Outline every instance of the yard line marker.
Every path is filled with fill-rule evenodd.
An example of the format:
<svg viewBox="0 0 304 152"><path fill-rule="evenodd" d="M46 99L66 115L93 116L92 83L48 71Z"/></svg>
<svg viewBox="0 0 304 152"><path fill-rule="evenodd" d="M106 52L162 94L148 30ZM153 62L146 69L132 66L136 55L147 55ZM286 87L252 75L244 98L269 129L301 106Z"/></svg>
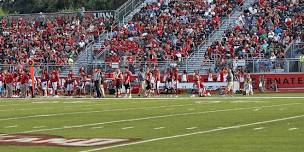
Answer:
<svg viewBox="0 0 304 152"><path fill-rule="evenodd" d="M196 104L179 104L177 105L163 106L149 107L131 108L112 109L108 109L99 111L90 111L74 112L62 113L46 114L36 115L26 116L18 117L4 118L0 118L0 121L16 120L32 118L48 117L55 116L73 115L78 114L84 114L99 113L106 112L123 111L136 110L153 109L157 109L171 107L182 107L194 105L198 105ZM209 102L208 104L210 104Z"/></svg>
<svg viewBox="0 0 304 152"><path fill-rule="evenodd" d="M298 130L298 128L290 128L288 129L289 131Z"/></svg>
<svg viewBox="0 0 304 152"><path fill-rule="evenodd" d="M7 129L10 128L17 128L19 126L17 125L12 125L14 126L9 126L3 127Z"/></svg>
<svg viewBox="0 0 304 152"><path fill-rule="evenodd" d="M37 129L44 128L47 126L34 126L33 129Z"/></svg>
<svg viewBox="0 0 304 152"><path fill-rule="evenodd" d="M262 109L255 109L252 111L260 111Z"/></svg>
<svg viewBox="0 0 304 152"><path fill-rule="evenodd" d="M85 107L96 106L97 104L95 105L81 105L75 106L77 105L71 106L55 107L41 107L37 108L39 107L35 108L28 108L12 109L4 109L0 110L0 112L15 111L27 111L34 110L45 109L49 109L49 110L53 109L70 108L81 107Z"/></svg>
<svg viewBox="0 0 304 152"><path fill-rule="evenodd" d="M97 127L93 127L90 129L98 129L105 128L103 126L99 126Z"/></svg>
<svg viewBox="0 0 304 152"><path fill-rule="evenodd" d="M165 110L169 111L174 110L174 108L168 108Z"/></svg>
<svg viewBox="0 0 304 152"><path fill-rule="evenodd" d="M135 127L131 126L129 127L120 128L123 130L131 129Z"/></svg>
<svg viewBox="0 0 304 152"><path fill-rule="evenodd" d="M229 99L304 99L304 97L279 97L275 96L261 97L253 97L247 96L243 97L243 96L241 97L229 97ZM35 98L35 100L31 99L27 99L17 98L9 99L9 98L3 103L7 103L12 102L8 100L20 100L24 101L25 100L30 102L31 103L37 101L42 100L46 102L50 102L55 99L53 98ZM125 98L124 101L127 100L143 100L143 99L147 101L148 100L167 100L172 101L172 98L164 98L165 97L161 98ZM60 98L56 98L56 100L85 100L100 101L100 99L92 98L82 98L78 99L74 98L66 98L58 97ZM196 100L202 100L202 98L198 97L191 97L193 98L187 97L182 97L178 98L173 98L176 100L183 100L187 99ZM223 100L223 97L207 97L203 99L206 100ZM107 98L103 100L121 100L121 98ZM63 103L68 103L67 101L65 102L60 102Z"/></svg>
<svg viewBox="0 0 304 152"><path fill-rule="evenodd" d="M264 121L257 122L251 123L243 124L232 126L221 128L219 128L208 130L196 132L185 134L173 135L175 136L169 136L157 138L146 140L130 143L123 144L111 146L98 148L86 150L80 151L81 152L92 152L104 150L116 148L120 147L124 147L128 146L141 144L146 143L171 139L185 137L195 135L210 133L215 132L228 130L235 129L243 127L247 127L259 125L264 124L279 122L289 120L295 119L302 118L304 117L304 115L300 115L296 116L290 117L276 119Z"/></svg>
<svg viewBox="0 0 304 152"><path fill-rule="evenodd" d="M20 133L30 133L46 131L60 130L74 128L78 128L95 126L107 124L121 123L126 122L131 122L138 121L155 119L171 117L182 116L194 115L211 113L226 112L232 111L249 110L259 108L268 108L284 106L299 105L303 103L292 103L290 104L285 104L273 105L256 107L238 108L226 109L211 111L194 112L190 113L181 113L165 115L153 116L148 117L144 117L128 119L117 120L105 122L94 123L90 124L86 124L71 126L67 126L54 128L42 129L38 130L34 130L19 132Z"/></svg>
<svg viewBox="0 0 304 152"><path fill-rule="evenodd" d="M189 130L198 129L196 128L198 127L192 127L188 128L185 129Z"/></svg>
<svg viewBox="0 0 304 152"><path fill-rule="evenodd" d="M154 128L154 130L158 130L166 128L164 127L157 127L159 128Z"/></svg>
<svg viewBox="0 0 304 152"><path fill-rule="evenodd" d="M265 128L263 127L257 127L259 128L254 128L254 130L261 130Z"/></svg>

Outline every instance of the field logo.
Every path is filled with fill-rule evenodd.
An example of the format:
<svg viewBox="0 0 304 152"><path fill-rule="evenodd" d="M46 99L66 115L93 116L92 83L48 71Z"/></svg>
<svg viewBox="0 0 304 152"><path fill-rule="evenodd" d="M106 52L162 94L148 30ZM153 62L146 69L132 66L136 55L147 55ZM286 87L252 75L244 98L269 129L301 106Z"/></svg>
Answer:
<svg viewBox="0 0 304 152"><path fill-rule="evenodd" d="M52 146L73 147L85 147L100 146L104 146L118 144L131 142L136 140L138 139L128 139L108 138L94 138L90 139L70 138L66 138L59 136L42 135L26 134L0 134L0 145L5 145L36 146Z"/></svg>

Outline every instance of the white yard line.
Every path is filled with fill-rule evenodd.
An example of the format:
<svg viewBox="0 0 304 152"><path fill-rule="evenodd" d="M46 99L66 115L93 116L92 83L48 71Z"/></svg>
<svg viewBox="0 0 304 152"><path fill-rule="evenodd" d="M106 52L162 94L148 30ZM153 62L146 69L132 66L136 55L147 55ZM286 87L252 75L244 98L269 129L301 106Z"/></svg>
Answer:
<svg viewBox="0 0 304 152"><path fill-rule="evenodd" d="M289 131L298 130L298 128L290 128L288 129Z"/></svg>
<svg viewBox="0 0 304 152"><path fill-rule="evenodd" d="M99 126L97 127L93 127L90 129L100 129L105 128L103 126Z"/></svg>
<svg viewBox="0 0 304 152"><path fill-rule="evenodd" d="M120 128L123 130L131 129L135 127L131 126L129 127Z"/></svg>
<svg viewBox="0 0 304 152"><path fill-rule="evenodd" d="M192 127L188 128L185 129L189 130L198 129L196 128L198 127Z"/></svg>
<svg viewBox="0 0 304 152"><path fill-rule="evenodd" d="M252 111L260 111L262 109L255 109Z"/></svg>
<svg viewBox="0 0 304 152"><path fill-rule="evenodd" d="M263 127L257 127L259 128L254 128L254 130L261 130L265 128Z"/></svg>
<svg viewBox="0 0 304 152"><path fill-rule="evenodd" d="M57 107L42 107L32 108L28 108L12 109L1 109L0 112L15 111L29 111L34 110L45 109L43 110L50 109L48 110L57 109L67 108L82 107L88 107L100 105L101 104L96 104L92 105L77 105L69 106L65 106L59 107L61 106Z"/></svg>
<svg viewBox="0 0 304 152"><path fill-rule="evenodd" d="M93 102L83 101L78 101L80 102L74 101L77 100L87 100L98 101L117 100L121 101L123 99L121 98L108 98L104 99L86 98L79 98L81 99L73 98L55 98L57 99L51 98L42 98L28 99L15 98L11 99L4 99L9 101L5 101L2 103L8 103L13 102L9 100L22 100L22 101L26 100L26 102L33 104L36 102L39 103L42 99L43 103L50 103L57 104L66 103L70 103L69 101L53 102L52 100L75 100L73 101L70 102L82 104L83 103L91 103ZM231 97L227 98L223 97L210 97L202 98L196 97L192 98L188 97L184 97L174 98L175 101L176 100L184 100L188 99L195 100L204 100L203 102L209 102L218 103L223 101L209 101L211 100L240 99L304 99L304 97L278 97L272 96L274 97ZM171 101L173 98L134 98L128 99L130 98L124 98L123 101L128 100L143 100L147 101L152 100L167 100ZM0 110L0 112L5 111L16 111L14 110L20 111L33 110L37 109L41 109L42 108L31 108L25 109L6 109ZM8 104L2 105L0 106L20 105L24 105L27 103L23 103L21 104ZM46 107L42 109L53 109L54 108L50 108ZM107 105L105 104L97 104L94 102L96 105ZM115 104L121 104L121 102L117 103ZM202 101L193 101L196 102L200 102ZM112 106L115 103L111 103ZM232 102L234 101L230 101L228 102ZM92 106L94 105L90 105L88 106Z"/></svg>
<svg viewBox="0 0 304 152"><path fill-rule="evenodd" d="M137 118L129 119L117 120L113 121L103 122L88 124L77 125L71 126L67 126L55 128L42 129L38 130L32 130L20 132L18 133L30 133L48 131L59 130L75 128L89 127L107 124L121 123L126 122L131 122L138 121L155 119L172 117L181 116L195 115L211 113L226 112L232 111L249 110L259 108L270 108L275 107L286 106L299 105L303 103L290 103L292 104L288 104L272 105L266 106L254 107L240 108L226 109L211 111L194 112L190 113L183 113L164 115L154 116Z"/></svg>
<svg viewBox="0 0 304 152"><path fill-rule="evenodd" d="M18 117L5 118L1 118L0 121L16 120L32 118L48 117L59 116L69 115L84 114L100 113L105 112L122 111L138 110L151 109L158 109L172 107L183 107L187 106L200 105L198 104L178 104L178 105L160 106L152 107L148 107L130 108L112 109L101 110L93 111L84 111L76 112L62 113L46 114L34 115ZM203 105L208 104L213 104L211 103L206 103Z"/></svg>
<svg viewBox="0 0 304 152"><path fill-rule="evenodd" d="M166 128L164 127L159 127L155 128L152 129L156 130L160 130Z"/></svg>
<svg viewBox="0 0 304 152"><path fill-rule="evenodd" d="M14 126L9 126L3 127L7 129L10 128L17 128L19 126L17 125L12 125Z"/></svg>
<svg viewBox="0 0 304 152"><path fill-rule="evenodd" d="M183 100L187 99L196 100L204 100L223 99L304 99L304 97L284 97L270 96L266 97L258 96L253 97L251 96L242 96L238 97L207 97L203 98L197 97L191 97L193 98L187 97L169 98L162 97L160 98L123 98L123 102L126 100L169 100L171 101L172 99L177 100ZM73 102L78 102L74 100L87 100L97 101L116 100L122 100L122 98L107 98L103 99L89 98L43 98L27 99L17 98L13 98L11 99L5 99L4 103L6 103L13 102L9 100L20 100L32 103L36 101L40 101L42 100L46 102L49 102L53 100L73 100ZM60 103L70 103L67 101L63 101Z"/></svg>
<svg viewBox="0 0 304 152"><path fill-rule="evenodd" d="M299 115L297 116L289 117L277 119L270 120L266 121L262 121L253 123L250 123L238 125L226 127L213 129L204 131L195 132L186 134L182 134L171 136L157 138L146 140L130 143L123 144L119 145L110 146L106 147L98 148L87 150L79 151L82 152L92 152L104 150L116 148L120 147L124 147L128 146L141 144L146 143L171 139L185 137L194 135L210 133L215 132L228 130L235 129L239 128L252 126L264 124L272 123L289 120L295 119L302 118L304 117L304 115Z"/></svg>
<svg viewBox="0 0 304 152"><path fill-rule="evenodd" d="M44 128L47 126L34 126L33 129L37 129Z"/></svg>

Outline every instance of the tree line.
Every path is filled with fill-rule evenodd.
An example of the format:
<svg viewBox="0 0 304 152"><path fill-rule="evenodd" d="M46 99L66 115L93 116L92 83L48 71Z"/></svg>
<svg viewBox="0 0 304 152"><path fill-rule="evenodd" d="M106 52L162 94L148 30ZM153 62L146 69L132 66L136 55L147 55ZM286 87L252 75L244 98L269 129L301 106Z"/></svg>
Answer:
<svg viewBox="0 0 304 152"><path fill-rule="evenodd" d="M55 12L74 11L80 10L84 7L86 11L105 10L112 10L117 8L127 1L128 0L0 0L0 7L8 14L18 14L37 13L41 13L39 12L48 13Z"/></svg>

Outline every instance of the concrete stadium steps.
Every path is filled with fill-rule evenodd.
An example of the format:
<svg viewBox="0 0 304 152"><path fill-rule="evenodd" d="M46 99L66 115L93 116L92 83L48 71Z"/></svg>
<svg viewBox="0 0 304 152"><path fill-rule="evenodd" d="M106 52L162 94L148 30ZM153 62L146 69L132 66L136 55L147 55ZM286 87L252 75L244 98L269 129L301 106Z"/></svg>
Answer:
<svg viewBox="0 0 304 152"><path fill-rule="evenodd" d="M104 52L100 52L99 54L94 54L94 50L103 48L103 43L106 39L110 39L113 33L105 32L99 36L99 38L98 42L94 42L94 43L89 45L85 50L80 53L80 54L74 62L75 66L69 66L62 68L62 70L60 73L61 76L67 76L70 70L74 70L72 71L76 74L78 74L79 69L82 65L86 65L90 64L99 65L104 62L104 58L100 59L100 58ZM137 7L129 13L123 14L126 16L121 20L117 20L115 21L120 24L117 25L127 22L132 19L132 18L135 14L141 10L144 5L144 0L140 1L138 1L138 6L136 5L134 0L130 0L123 4L124 5L129 5L126 3L132 3L132 5L137 6ZM122 9L118 8L115 12L120 13L116 11L125 11Z"/></svg>
<svg viewBox="0 0 304 152"><path fill-rule="evenodd" d="M186 70L190 73L192 73L195 71L193 70L198 70L202 73L206 73L208 69L209 69L213 66L211 65L206 65L202 66L204 57L207 50L211 45L213 42L221 40L226 30L232 27L235 23L239 16L241 15L244 8L247 8L254 4L255 0L245 0L243 5L244 6L235 8L234 12L230 15L230 17L222 21L222 23L218 29L213 32L206 42L195 51L187 60L188 65L183 64L180 68L181 71Z"/></svg>

